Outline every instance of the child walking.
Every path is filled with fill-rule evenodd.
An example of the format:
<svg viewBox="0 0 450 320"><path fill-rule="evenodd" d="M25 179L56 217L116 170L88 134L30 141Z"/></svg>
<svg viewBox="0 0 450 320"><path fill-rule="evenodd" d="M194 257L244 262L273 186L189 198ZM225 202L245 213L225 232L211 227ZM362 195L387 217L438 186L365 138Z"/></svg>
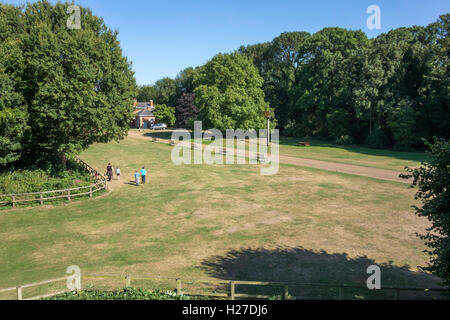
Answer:
<svg viewBox="0 0 450 320"><path fill-rule="evenodd" d="M116 171L117 180L120 180L121 171L120 168L117 168Z"/></svg>
<svg viewBox="0 0 450 320"><path fill-rule="evenodd" d="M140 175L138 171L136 170L134 175L135 177L135 181L137 186L139 186L140 180Z"/></svg>

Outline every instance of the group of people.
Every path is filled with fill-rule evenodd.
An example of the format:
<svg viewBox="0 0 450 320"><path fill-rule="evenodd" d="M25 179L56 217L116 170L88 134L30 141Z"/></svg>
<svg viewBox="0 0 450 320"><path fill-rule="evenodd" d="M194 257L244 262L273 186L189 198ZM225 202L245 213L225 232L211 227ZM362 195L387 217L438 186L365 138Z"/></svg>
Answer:
<svg viewBox="0 0 450 320"><path fill-rule="evenodd" d="M145 184L146 182L146 178L147 172L144 166L140 171L136 170L134 175L136 184L138 187L140 183ZM114 169L110 162L106 169L106 174L109 182L113 179ZM120 180L121 171L120 168L116 168L116 172L117 180Z"/></svg>
<svg viewBox="0 0 450 320"><path fill-rule="evenodd" d="M142 180L142 184L145 184L146 182L146 178L147 172L145 168L146 167L142 167L142 170L141 168L140 173L137 169L135 172L135 181L137 186L139 186L140 182L140 178Z"/></svg>

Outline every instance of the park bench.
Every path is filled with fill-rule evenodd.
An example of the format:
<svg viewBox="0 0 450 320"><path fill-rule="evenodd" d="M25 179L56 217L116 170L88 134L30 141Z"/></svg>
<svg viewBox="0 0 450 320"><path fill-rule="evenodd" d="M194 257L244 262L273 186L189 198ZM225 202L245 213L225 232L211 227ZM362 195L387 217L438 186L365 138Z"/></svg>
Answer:
<svg viewBox="0 0 450 320"><path fill-rule="evenodd" d="M216 150L219 154L226 155L228 154L228 152L226 148L219 148Z"/></svg>
<svg viewBox="0 0 450 320"><path fill-rule="evenodd" d="M256 160L260 162L265 163L267 160L266 155L263 153L256 153Z"/></svg>
<svg viewBox="0 0 450 320"><path fill-rule="evenodd" d="M158 140L156 137L152 137L152 142L157 142Z"/></svg>

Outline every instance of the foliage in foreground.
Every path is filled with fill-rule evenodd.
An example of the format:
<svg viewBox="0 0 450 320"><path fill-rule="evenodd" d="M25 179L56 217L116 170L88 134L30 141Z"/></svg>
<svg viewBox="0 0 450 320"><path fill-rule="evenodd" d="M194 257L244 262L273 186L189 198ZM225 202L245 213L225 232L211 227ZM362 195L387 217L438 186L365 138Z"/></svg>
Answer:
<svg viewBox="0 0 450 320"><path fill-rule="evenodd" d="M44 299L45 300L200 300L197 298L184 295L177 296L175 292L171 291L167 291L157 290L153 291L140 289L131 288L127 288L119 291L96 291L98 290L75 292L71 292Z"/></svg>
<svg viewBox="0 0 450 320"><path fill-rule="evenodd" d="M8 171L0 174L0 194L9 194L28 193L75 188L82 186L88 185L95 182L95 179L80 166L76 163L69 161L67 164L67 169L64 169L61 164L49 164L39 169L33 168L28 168Z"/></svg>
<svg viewBox="0 0 450 320"><path fill-rule="evenodd" d="M418 186L419 190L416 194L416 199L420 199L424 205L420 208L415 206L417 216L425 217L431 222L431 226L427 230L427 234L418 236L427 243L426 244L430 249L426 251L431 257L428 266L423 269L434 273L444 279L445 285L450 285L450 190L450 140L446 141L442 139L435 138L434 143L424 142L431 148L431 160L427 163L423 163L420 168L413 169L407 168L409 175L401 175L409 178L414 177L413 185Z"/></svg>

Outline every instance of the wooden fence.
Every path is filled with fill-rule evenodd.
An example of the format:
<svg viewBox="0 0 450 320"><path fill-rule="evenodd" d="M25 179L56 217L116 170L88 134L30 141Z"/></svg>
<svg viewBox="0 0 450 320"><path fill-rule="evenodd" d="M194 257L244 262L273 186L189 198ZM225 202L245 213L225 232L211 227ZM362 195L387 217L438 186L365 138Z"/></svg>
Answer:
<svg viewBox="0 0 450 320"><path fill-rule="evenodd" d="M133 287L133 281L173 282L175 286L177 295L187 295L192 296L217 298L233 300L240 299L269 299L278 295L249 294L237 292L237 286L242 285L246 286L269 287L282 289L282 295L279 297L285 300L301 300L308 299L304 296L295 296L291 295L290 288L294 287L301 288L326 289L335 289L337 292L337 300L344 300L344 294L356 290L361 290L375 292L390 292L388 299L397 300L401 299L402 293L409 292L415 292L428 294L434 292L440 294L446 294L450 297L450 288L425 288L403 287L384 287L380 290L370 290L366 287L353 285L347 285L317 284L297 282L249 281L232 280L192 279L156 278L141 276L135 276L127 275L121 278L125 287ZM188 291L183 289L183 284L207 284L229 286L228 292L219 293L217 292L196 292ZM119 278L118 276L97 275L83 278L96 280L104 278Z"/></svg>
<svg viewBox="0 0 450 320"><path fill-rule="evenodd" d="M285 300L301 300L306 298L301 296L292 296L290 293L290 287L314 288L319 289L336 289L338 293L337 300L344 300L344 293L356 289L368 290L367 287L360 286L344 285L313 284L297 282L277 282L251 281L199 279L194 280L167 278L156 278L141 276L129 276L93 275L82 278L96 280L108 278L122 279L124 288L132 287L134 281L151 281L160 282L164 281L173 282L175 286L177 296L186 295L200 297L218 298L231 300L242 299L269 299L277 295L247 294L237 292L237 285L253 286L276 287L281 288L283 293L280 297ZM76 287L76 291L82 291L81 281L81 277L77 278L73 275L59 278L5 289L0 289L0 293L16 291L17 300L35 300L54 296L71 291L67 289L31 298L23 299L23 289L30 288L71 279ZM450 288L424 288L402 287L383 287L380 291L388 291L392 292L391 298L387 299L397 300L401 299L401 292L417 292L428 293L433 292L450 294ZM216 292L212 293L189 292L183 289L183 284L193 284L195 283L202 284L225 285L229 285L229 292L219 293ZM88 290L94 290L95 286L90 285Z"/></svg>
<svg viewBox="0 0 450 320"><path fill-rule="evenodd" d="M75 198L83 196L88 196L92 198L94 194L107 189L106 178L101 174L81 159L76 158L75 161L84 168L84 170L96 178L96 183L86 186L61 190L56 190L41 192L14 194L8 194L0 195L0 206L11 206L15 209L17 205L23 203L38 203L43 206L46 201L62 199L66 199L69 201Z"/></svg>
<svg viewBox="0 0 450 320"><path fill-rule="evenodd" d="M24 289L42 286L48 284L59 282L66 281L70 279L73 280L75 279L73 275L69 275L71 276L67 276L55 279L48 280L19 286L15 287L12 287L4 289L0 289L0 294L9 292L16 291L16 300L37 300L54 296L58 295L63 293L70 292L70 290L66 288L66 289L55 292L48 294L37 296L25 299L23 298L24 294L23 293ZM75 290L81 291L81 279L79 279L79 287ZM78 282L74 281L76 283Z"/></svg>

